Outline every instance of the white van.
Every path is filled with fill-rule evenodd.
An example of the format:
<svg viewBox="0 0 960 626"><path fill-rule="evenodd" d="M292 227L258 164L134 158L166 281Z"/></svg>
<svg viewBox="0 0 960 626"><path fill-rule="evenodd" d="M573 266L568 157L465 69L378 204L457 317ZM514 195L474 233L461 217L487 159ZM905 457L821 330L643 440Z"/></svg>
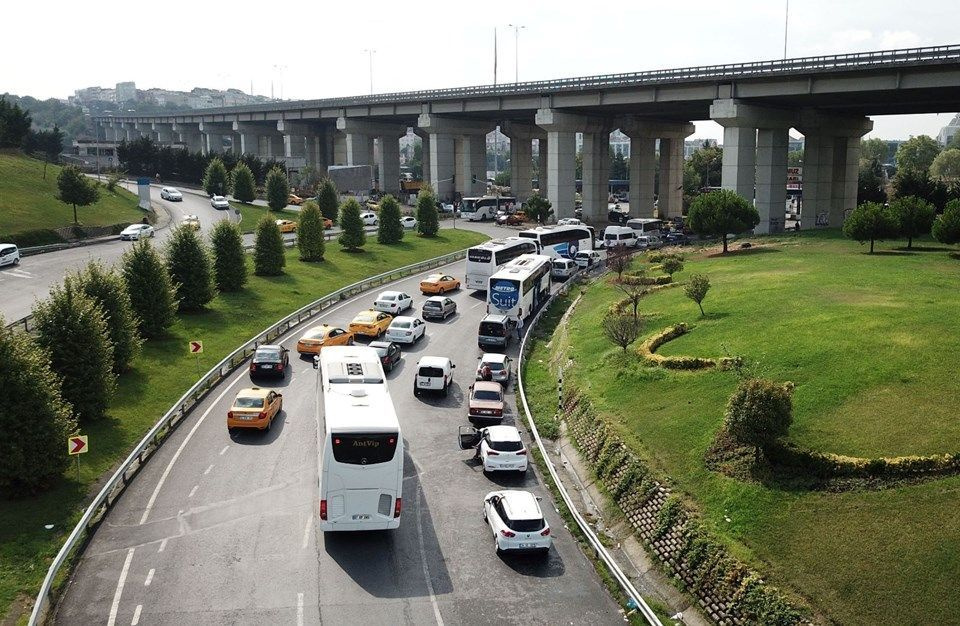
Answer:
<svg viewBox="0 0 960 626"><path fill-rule="evenodd" d="M627 226L620 226L612 225L605 228L603 237L604 247L609 248L621 245L628 247L636 247L637 243L637 232L633 229Z"/></svg>
<svg viewBox="0 0 960 626"><path fill-rule="evenodd" d="M571 259L560 258L562 259L553 259L551 266L551 278L562 280L566 280L577 271L578 267L577 263Z"/></svg>
<svg viewBox="0 0 960 626"><path fill-rule="evenodd" d="M453 381L453 374L452 370L456 367L449 358L443 357L424 356L417 363L414 386L414 395L419 397L423 391L440 392L443 396L447 396L449 388Z"/></svg>
<svg viewBox="0 0 960 626"><path fill-rule="evenodd" d="M20 262L20 253L16 244L9 243L0 243L0 266L8 265L18 265Z"/></svg>
<svg viewBox="0 0 960 626"><path fill-rule="evenodd" d="M637 247L643 250L650 250L662 248L663 244L662 240L658 237L650 235L642 235L637 237Z"/></svg>

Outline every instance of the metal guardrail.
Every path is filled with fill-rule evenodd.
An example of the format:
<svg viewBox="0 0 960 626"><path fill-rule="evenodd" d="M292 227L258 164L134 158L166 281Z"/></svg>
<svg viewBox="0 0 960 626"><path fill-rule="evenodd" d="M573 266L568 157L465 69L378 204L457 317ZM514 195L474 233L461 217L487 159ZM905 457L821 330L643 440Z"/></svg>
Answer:
<svg viewBox="0 0 960 626"><path fill-rule="evenodd" d="M531 321L520 345L519 360L517 371L517 386L528 425L550 475L568 509L598 558L602 560L628 598L633 600L638 610L651 626L662 626L661 622L654 612L647 604L629 579L606 549L589 524L581 515L563 484L550 458L537 428L528 404L524 388L522 370L527 357L528 342L538 322L557 296L564 294L573 286L577 278L582 275L582 271L571 277L559 291L549 297Z"/></svg>
<svg viewBox="0 0 960 626"><path fill-rule="evenodd" d="M358 106L465 97L546 94L565 91L576 91L601 88L641 86L683 81L735 79L782 74L855 70L923 64L960 63L960 45L912 48L753 62L690 67L537 81L440 89L297 101L284 101L253 105L184 111L163 115L97 116L94 121L153 119L244 113L268 112Z"/></svg>
<svg viewBox="0 0 960 626"><path fill-rule="evenodd" d="M370 289L401 278L451 263L466 258L466 249L388 271L347 286L323 297L272 324L231 353L211 369L180 398L147 433L89 505L51 564L37 597L29 622L30 626L44 623L50 605L53 584L62 567L74 556L75 550L82 549L92 532L143 465L198 403L206 397L207 393L252 355L258 345L270 342L337 303Z"/></svg>

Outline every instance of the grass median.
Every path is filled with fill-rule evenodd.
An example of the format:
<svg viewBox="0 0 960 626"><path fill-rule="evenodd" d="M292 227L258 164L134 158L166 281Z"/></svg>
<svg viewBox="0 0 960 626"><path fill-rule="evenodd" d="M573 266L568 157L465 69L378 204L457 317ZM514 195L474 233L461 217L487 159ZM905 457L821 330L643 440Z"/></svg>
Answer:
<svg viewBox="0 0 960 626"><path fill-rule="evenodd" d="M286 219L294 221L299 221L299 213L295 211L286 209L278 211L271 211L268 207L234 201L229 204L240 214L241 218L239 225L242 232L247 233L255 232L258 223L266 214L277 219Z"/></svg>
<svg viewBox="0 0 960 626"><path fill-rule="evenodd" d="M488 238L478 232L445 230L431 240L407 234L402 243L388 247L369 242L362 253L344 253L335 245L328 245L325 262L301 263L294 248L287 251L286 273L278 277L260 277L251 275L247 287L239 293L220 294L203 313L181 315L166 337L146 342L131 371L120 377L118 391L106 419L81 429L89 436L90 452L81 456L79 482L73 465L53 488L39 497L19 500L0 500L0 620L18 598L22 601L35 596L50 563L101 482L163 414L198 379L196 360L186 352L189 340L203 340L204 348L199 367L205 372L243 342L282 317L328 293L374 274L466 248Z"/></svg>

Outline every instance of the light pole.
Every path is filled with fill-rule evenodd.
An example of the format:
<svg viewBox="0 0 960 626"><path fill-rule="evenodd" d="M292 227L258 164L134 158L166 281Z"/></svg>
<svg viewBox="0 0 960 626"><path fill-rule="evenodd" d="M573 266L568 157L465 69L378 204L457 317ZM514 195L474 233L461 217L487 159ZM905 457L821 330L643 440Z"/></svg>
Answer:
<svg viewBox="0 0 960 626"><path fill-rule="evenodd" d="M518 42L519 30L527 28L524 25L508 24L508 26L514 29L515 37L515 83L519 83L518 64Z"/></svg>
<svg viewBox="0 0 960 626"><path fill-rule="evenodd" d="M788 24L789 18L789 0L786 0L785 16L784 39L784 46L783 57L785 61L787 57Z"/></svg>
<svg viewBox="0 0 960 626"><path fill-rule="evenodd" d="M369 64L369 77L370 91L370 95L373 95L374 92L373 87L373 56L377 51L374 49L365 49L364 52L368 54Z"/></svg>

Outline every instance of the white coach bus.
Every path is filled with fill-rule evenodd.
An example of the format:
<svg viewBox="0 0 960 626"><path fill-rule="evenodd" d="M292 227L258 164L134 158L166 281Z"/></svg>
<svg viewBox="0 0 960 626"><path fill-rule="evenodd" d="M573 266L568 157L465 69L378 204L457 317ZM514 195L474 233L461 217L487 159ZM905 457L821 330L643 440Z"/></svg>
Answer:
<svg viewBox="0 0 960 626"><path fill-rule="evenodd" d="M507 237L488 241L469 249L467 253L465 284L467 289L486 291L489 277L499 269L523 254L536 253L537 249L536 243L519 237Z"/></svg>
<svg viewBox="0 0 960 626"><path fill-rule="evenodd" d="M319 363L323 396L322 433L319 485L320 529L324 531L341 531L394 529L399 526L401 512L404 450L402 435L379 356L373 348L362 346L330 346L320 352Z"/></svg>
<svg viewBox="0 0 960 626"><path fill-rule="evenodd" d="M537 254L524 254L499 270L489 278L487 314L500 314L510 317L521 316L525 318L531 314L549 297L551 282L550 274L552 263L551 257Z"/></svg>
<svg viewBox="0 0 960 626"><path fill-rule="evenodd" d="M594 249L595 231L593 227L586 225L558 225L556 226L541 226L519 232L519 237L534 241L538 250L537 254L545 255L554 258L564 258L573 259L578 251L589 251Z"/></svg>

